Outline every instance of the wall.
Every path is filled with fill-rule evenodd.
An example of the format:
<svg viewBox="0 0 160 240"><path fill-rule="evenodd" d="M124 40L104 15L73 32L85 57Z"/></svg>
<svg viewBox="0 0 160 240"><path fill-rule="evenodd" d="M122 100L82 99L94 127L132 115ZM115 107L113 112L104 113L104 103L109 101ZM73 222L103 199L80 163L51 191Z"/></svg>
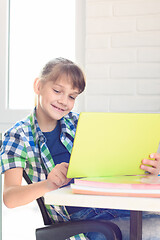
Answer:
<svg viewBox="0 0 160 240"><path fill-rule="evenodd" d="M86 45L85 70L87 78L87 87L85 97L85 111L91 111L128 112L160 112L160 0L86 0Z"/></svg>

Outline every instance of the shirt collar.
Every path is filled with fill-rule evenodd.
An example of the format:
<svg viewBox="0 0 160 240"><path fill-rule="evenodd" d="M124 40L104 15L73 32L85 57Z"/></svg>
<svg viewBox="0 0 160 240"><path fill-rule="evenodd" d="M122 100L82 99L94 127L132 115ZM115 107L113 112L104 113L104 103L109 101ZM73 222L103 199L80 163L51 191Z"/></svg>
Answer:
<svg viewBox="0 0 160 240"><path fill-rule="evenodd" d="M71 115L73 114L69 113L60 120L61 128L61 136L66 136L68 134L72 137L74 138L76 130L76 127L75 127L73 122L71 120L72 116Z"/></svg>
<svg viewBox="0 0 160 240"><path fill-rule="evenodd" d="M30 116L31 127L33 136L35 142L38 143L39 139L42 143L47 141L39 126L36 116L36 106ZM61 138L65 138L67 134L74 138L76 129L73 124L70 123L70 113L69 113L61 119L60 118L61 134Z"/></svg>
<svg viewBox="0 0 160 240"><path fill-rule="evenodd" d="M36 116L36 107L35 107L31 115L30 114L30 118L31 128L35 144L36 143L38 143L39 139L42 143L47 141L46 140L46 139L41 130L38 123Z"/></svg>

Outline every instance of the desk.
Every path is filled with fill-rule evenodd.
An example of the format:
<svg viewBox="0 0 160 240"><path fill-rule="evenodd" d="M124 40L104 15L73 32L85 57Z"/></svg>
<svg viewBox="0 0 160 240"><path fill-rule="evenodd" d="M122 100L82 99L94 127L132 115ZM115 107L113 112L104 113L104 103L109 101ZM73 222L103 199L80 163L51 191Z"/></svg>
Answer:
<svg viewBox="0 0 160 240"><path fill-rule="evenodd" d="M45 203L47 204L60 205L69 206L86 207L101 208L122 209L127 210L131 210L130 227L130 240L141 240L142 238L142 234L141 211L160 211L160 199L158 198L152 198L132 197L102 196L88 195L74 194L71 192L71 188L68 186L48 193L44 195Z"/></svg>

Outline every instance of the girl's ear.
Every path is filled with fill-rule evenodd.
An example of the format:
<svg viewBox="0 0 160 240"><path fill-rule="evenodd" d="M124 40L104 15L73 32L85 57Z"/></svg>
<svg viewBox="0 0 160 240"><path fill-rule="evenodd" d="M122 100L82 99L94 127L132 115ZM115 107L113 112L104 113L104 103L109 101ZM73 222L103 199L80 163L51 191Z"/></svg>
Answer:
<svg viewBox="0 0 160 240"><path fill-rule="evenodd" d="M37 77L34 81L34 86L33 84L35 94L39 95L40 91L40 79L38 78Z"/></svg>

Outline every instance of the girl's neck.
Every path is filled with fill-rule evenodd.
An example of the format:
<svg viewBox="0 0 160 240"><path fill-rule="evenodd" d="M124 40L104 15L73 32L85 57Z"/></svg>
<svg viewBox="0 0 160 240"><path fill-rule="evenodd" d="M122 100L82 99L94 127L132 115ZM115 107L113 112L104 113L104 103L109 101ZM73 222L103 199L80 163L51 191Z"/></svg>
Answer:
<svg viewBox="0 0 160 240"><path fill-rule="evenodd" d="M41 122L39 124L39 120L38 123L42 132L50 132L54 130L57 124L57 121L53 123L49 123L45 124Z"/></svg>
<svg viewBox="0 0 160 240"><path fill-rule="evenodd" d="M57 120L55 118L55 120L53 119L44 117L43 114L42 115L39 111L39 109L36 110L36 115L39 126L42 132L50 132L55 129L55 128L57 124Z"/></svg>

